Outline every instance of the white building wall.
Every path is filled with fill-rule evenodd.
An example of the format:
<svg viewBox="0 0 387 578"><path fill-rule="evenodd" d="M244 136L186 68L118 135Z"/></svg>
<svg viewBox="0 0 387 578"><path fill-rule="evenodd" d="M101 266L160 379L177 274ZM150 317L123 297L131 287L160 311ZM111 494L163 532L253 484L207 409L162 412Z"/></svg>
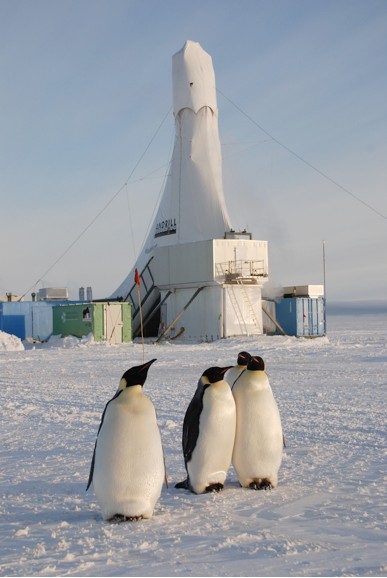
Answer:
<svg viewBox="0 0 387 578"><path fill-rule="evenodd" d="M223 288L223 337L228 337L240 335L248 335L263 334L263 329L261 299L261 287L254 285L247 286L235 285L225 285Z"/></svg>
<svg viewBox="0 0 387 578"><path fill-rule="evenodd" d="M201 341L211 341L223 338L241 335L258 335L263 333L262 311L261 304L261 290L260 286L214 285L203 288L191 304L179 317L169 335L170 338L182 332L184 338ZM163 329L167 328L179 315L197 290L197 286L177 289L170 295L162 309L162 325ZM161 298L168 292L163 290Z"/></svg>
<svg viewBox="0 0 387 578"><path fill-rule="evenodd" d="M267 280L268 270L268 256L267 241L227 239L213 239L159 248L155 250L155 257L151 264L155 285L160 288L207 284L225 283L224 272L229 265L233 266L236 262L243 267L243 272L247 274L250 269L250 263L253 264L257 284L261 285Z"/></svg>
<svg viewBox="0 0 387 578"><path fill-rule="evenodd" d="M184 338L202 341L211 341L216 339L238 335L254 335L263 333L261 298L261 286L267 279L268 264L267 259L267 242L235 239L216 239L160 248L155 251L155 256L152 266L155 284L161 291L161 299L170 291L172 291L162 308L162 324L165 329L181 314L170 334L172 337L184 329ZM181 313L199 287L204 287L185 311ZM231 271L233 276L236 269L238 272L231 283L226 280ZM241 280L239 276L241 267L243 275Z"/></svg>
<svg viewBox="0 0 387 578"><path fill-rule="evenodd" d="M185 339L199 341L213 341L223 337L223 292L221 286L213 286L209 287L205 287L197 296L191 304L179 318L175 325L173 330L167 335L170 337L176 335L184 328L183 335ZM197 289L197 287L190 287L188 288L181 288L173 292L168 298L165 305L162 309L162 321L163 329L167 327L173 322L189 301ZM166 291L162 291L161 298L165 295Z"/></svg>
<svg viewBox="0 0 387 578"><path fill-rule="evenodd" d="M214 281L213 250L211 240L159 248L155 250L155 257L152 263L152 271L154 276L155 284L158 288L171 287L175 288L195 285L208 284Z"/></svg>

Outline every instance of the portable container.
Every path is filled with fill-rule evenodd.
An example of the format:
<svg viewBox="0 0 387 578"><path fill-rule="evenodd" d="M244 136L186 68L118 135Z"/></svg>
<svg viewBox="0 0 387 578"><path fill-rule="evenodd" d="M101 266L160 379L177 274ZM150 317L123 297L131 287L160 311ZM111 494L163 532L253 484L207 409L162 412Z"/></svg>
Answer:
<svg viewBox="0 0 387 578"><path fill-rule="evenodd" d="M316 298L300 297L278 299L276 302L276 319L287 335L312 337L313 336L324 336L326 332L325 323L325 300L321 297Z"/></svg>
<svg viewBox="0 0 387 578"><path fill-rule="evenodd" d="M92 333L96 341L107 341L112 344L130 342L132 339L132 324L131 305L128 303L118 303L102 302L90 303L86 302L76 304L55 306L53 309L53 334L63 336L61 337L72 335L80 338Z"/></svg>
<svg viewBox="0 0 387 578"><path fill-rule="evenodd" d="M26 302L0 302L0 330L15 335L23 340L30 338L39 341L46 341L52 334L53 325L52 316L52 308L59 302L41 301L30 301Z"/></svg>

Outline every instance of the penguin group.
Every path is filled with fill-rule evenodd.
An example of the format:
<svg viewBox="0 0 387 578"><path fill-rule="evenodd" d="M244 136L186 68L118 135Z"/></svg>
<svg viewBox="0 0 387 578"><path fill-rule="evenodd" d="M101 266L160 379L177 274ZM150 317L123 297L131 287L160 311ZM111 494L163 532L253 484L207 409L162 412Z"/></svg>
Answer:
<svg viewBox="0 0 387 578"><path fill-rule="evenodd" d="M258 490L275 488L278 482L278 472L281 464L284 441L279 411L266 373L263 359L243 351L238 354L236 366L212 367L205 370L199 378L196 389L185 413L182 430L182 448L187 477L174 486L199 494L222 491L229 468L233 465L241 487ZM161 494L163 483L167 483L164 455L155 408L143 391L149 368L157 360L153 359L147 363L128 369L123 375L116 393L106 404L96 438L86 491L93 484L95 494L105 520L128 521L151 518L156 504Z"/></svg>

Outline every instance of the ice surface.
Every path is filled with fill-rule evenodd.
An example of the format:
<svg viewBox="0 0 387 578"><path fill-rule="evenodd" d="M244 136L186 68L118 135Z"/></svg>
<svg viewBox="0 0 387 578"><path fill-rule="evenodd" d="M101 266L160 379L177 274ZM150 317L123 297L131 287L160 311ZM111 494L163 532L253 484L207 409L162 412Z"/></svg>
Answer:
<svg viewBox="0 0 387 578"><path fill-rule="evenodd" d="M281 336L227 339L210 344L146 343L145 359L158 358L150 370L145 388L156 407L165 453L170 488L164 487L152 520L118 524L103 522L93 491L85 492L96 433L105 403L115 393L122 373L131 365L142 363L142 343L107 346L88 339L52 342L46 346L0 347L1 443L1 471L0 520L1 542L0 575L9 576L386 576L386 457L385 402L387 379L387 315L369 316L328 318L328 338L306 339ZM199 496L173 487L185 476L181 447L181 429L185 410L204 368L235 363L240 349L262 356L281 414L287 444L276 490L259 492L240 488L234 471L230 469L223 493Z"/></svg>

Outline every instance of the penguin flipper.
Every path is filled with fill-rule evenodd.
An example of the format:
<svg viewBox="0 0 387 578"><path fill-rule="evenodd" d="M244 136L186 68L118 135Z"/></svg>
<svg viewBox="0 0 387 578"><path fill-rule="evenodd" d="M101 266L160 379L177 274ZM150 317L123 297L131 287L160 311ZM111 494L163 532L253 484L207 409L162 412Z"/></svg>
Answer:
<svg viewBox="0 0 387 578"><path fill-rule="evenodd" d="M96 440L93 453L90 470L89 474L88 485L87 483L86 491L88 491L93 479L94 468L95 462L95 458L96 450L97 440Z"/></svg>
<svg viewBox="0 0 387 578"><path fill-rule="evenodd" d="M97 434L97 439L98 437L104 421L105 414L109 404L114 400L121 394L123 390L121 389L120 388L115 394L106 404L102 414L100 423Z"/></svg>
<svg viewBox="0 0 387 578"><path fill-rule="evenodd" d="M94 448L91 465L88 482L86 489L87 492L93 480L93 476L95 461L95 457L98 435L99 433L103 424L106 411L108 406L110 402L117 398L122 392L122 390L118 390L111 400L108 401L105 406L101 419L97 434L97 438L95 443Z"/></svg>
<svg viewBox="0 0 387 578"><path fill-rule="evenodd" d="M183 427L183 436L182 441L184 458L186 463L190 460L199 435L199 425L200 417L203 407L203 400L204 388L199 391L197 390L188 407L184 418Z"/></svg>
<svg viewBox="0 0 387 578"><path fill-rule="evenodd" d="M163 450L164 471L164 480L167 490L169 487L167 473L166 468L166 464L164 452Z"/></svg>

